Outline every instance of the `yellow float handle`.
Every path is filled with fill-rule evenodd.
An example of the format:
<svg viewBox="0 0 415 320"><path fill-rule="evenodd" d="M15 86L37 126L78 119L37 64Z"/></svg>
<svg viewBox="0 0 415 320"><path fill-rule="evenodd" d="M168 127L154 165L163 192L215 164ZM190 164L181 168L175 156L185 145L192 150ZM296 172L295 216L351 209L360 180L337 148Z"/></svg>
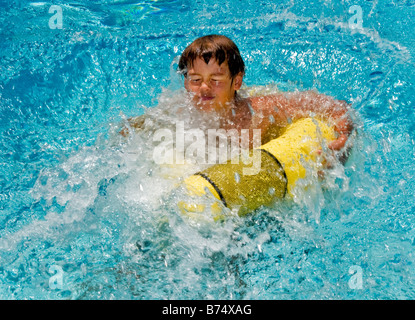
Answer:
<svg viewBox="0 0 415 320"><path fill-rule="evenodd" d="M323 144L335 139L335 130L322 121L305 117L289 125L281 136L268 142L252 152L260 155L261 165L257 173L246 175L243 169L247 167L239 156L239 161L230 160L226 163L215 165L203 171L190 176L184 180L184 184L190 196L203 196L210 193L226 207L233 209L237 208L239 216L253 211L263 205L270 205L277 199L285 198L286 194L291 195L297 181L306 176L305 163L317 163L317 150L321 149ZM207 208L202 204L194 204L181 201L179 206L184 215L197 212L201 213ZM212 209L215 219L219 219L223 215L217 204Z"/></svg>

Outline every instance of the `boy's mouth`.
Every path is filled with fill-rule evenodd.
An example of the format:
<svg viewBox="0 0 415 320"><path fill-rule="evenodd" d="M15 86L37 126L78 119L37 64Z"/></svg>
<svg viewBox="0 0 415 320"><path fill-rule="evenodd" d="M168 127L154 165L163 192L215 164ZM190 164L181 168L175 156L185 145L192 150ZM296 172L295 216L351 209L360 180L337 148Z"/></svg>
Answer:
<svg viewBox="0 0 415 320"><path fill-rule="evenodd" d="M200 100L204 102L206 101L210 101L214 99L214 97L212 96L202 96L201 95Z"/></svg>

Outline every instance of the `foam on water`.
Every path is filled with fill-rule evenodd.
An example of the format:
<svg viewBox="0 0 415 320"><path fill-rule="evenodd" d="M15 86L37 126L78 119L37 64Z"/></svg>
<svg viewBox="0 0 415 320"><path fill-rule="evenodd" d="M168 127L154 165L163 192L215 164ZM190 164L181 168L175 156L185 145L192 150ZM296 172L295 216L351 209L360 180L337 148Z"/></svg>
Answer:
<svg viewBox="0 0 415 320"><path fill-rule="evenodd" d="M45 281L38 283L44 289L36 294L60 298L124 298L134 296L141 298L180 298L189 297L210 298L239 298L245 295L244 281L239 276L238 263L262 248L282 225L296 234L308 234L310 230L308 213L290 213L294 204L280 203L275 208L244 219L234 216L221 223L215 223L208 218L195 221L182 216L176 206L177 202L184 197L184 191L178 186L183 177L204 168L206 164L192 163L180 167L159 165L154 163L152 133L145 130L133 132L125 138L118 133L123 123L113 125L108 139L98 139L94 145L82 147L73 152L54 166L41 171L30 193L33 200L32 207L45 213L42 217L28 222L18 230L4 235L0 242L2 251L17 258L6 272L7 278L14 277L20 282L35 276L36 269L28 267L34 263L44 267ZM179 91L174 94L167 91L160 99L160 106L148 111L149 115L165 128L173 129L178 120L186 123L186 128L209 129L218 121L190 110L185 94ZM297 191L297 202L302 206L294 210L310 209L318 216L325 200L321 186L317 184L313 191ZM66 281L61 291L52 293L45 279L50 279L51 275L47 276L48 268L62 263ZM21 286L20 291L4 294L30 295L32 289ZM328 175L331 180L344 177L344 172L337 173L333 168ZM122 286L132 286L133 290L123 293ZM263 229L248 231L259 224L263 224ZM305 181L316 183L316 177L309 177ZM20 273L18 265L24 270L24 274ZM155 283L161 286L154 289ZM257 88L252 90L271 90Z"/></svg>

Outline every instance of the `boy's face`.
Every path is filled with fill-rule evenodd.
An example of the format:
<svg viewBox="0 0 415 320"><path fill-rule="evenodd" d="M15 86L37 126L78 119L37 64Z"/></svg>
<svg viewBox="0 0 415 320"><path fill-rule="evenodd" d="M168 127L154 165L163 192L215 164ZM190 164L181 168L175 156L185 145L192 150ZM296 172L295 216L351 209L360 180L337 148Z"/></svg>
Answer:
<svg viewBox="0 0 415 320"><path fill-rule="evenodd" d="M236 90L239 90L242 84L242 75L237 75L232 80L227 62L218 65L217 61L212 58L207 65L204 60L196 57L192 67L188 69L187 76L184 83L186 90L194 94L193 101L197 108L203 111L223 111L229 109L232 105Z"/></svg>

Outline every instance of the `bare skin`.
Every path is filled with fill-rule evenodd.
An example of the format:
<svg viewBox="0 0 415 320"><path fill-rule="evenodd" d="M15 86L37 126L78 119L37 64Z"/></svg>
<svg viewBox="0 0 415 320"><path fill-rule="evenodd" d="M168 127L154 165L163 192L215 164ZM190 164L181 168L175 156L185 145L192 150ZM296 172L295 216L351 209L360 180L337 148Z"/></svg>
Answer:
<svg viewBox="0 0 415 320"><path fill-rule="evenodd" d="M239 131L243 129L261 129L261 144L265 143L278 136L279 128L284 128L292 121L311 116L315 116L329 122L334 128L337 134L337 139L328 143L328 148L334 151L339 151L343 149L353 128L352 122L348 116L347 111L348 104L344 101L336 100L329 96L311 91L285 93L256 97L242 98L236 92L241 88L244 74L240 73L232 78L226 61L220 65L212 58L207 64L201 58L196 58L191 66L188 66L187 75L184 80L184 86L191 96L194 107L203 112L216 114L220 120L219 126L226 130L235 129ZM129 120L130 128L141 128L146 117L140 116ZM124 128L120 133L124 136L128 135L128 129Z"/></svg>
<svg viewBox="0 0 415 320"><path fill-rule="evenodd" d="M347 115L347 102L336 100L328 96L311 91L303 92L284 93L243 99L237 95L237 91L242 87L243 74L238 74L232 78L226 62L220 65L212 58L207 65L202 59L197 58L189 68L184 83L186 90L192 94L195 107L204 112L215 112L220 115L221 127L228 129L232 128L239 129L261 129L263 143L270 129L275 126L284 127L291 121L314 115L330 122L334 126L338 138L327 146L334 151L341 150L344 146L353 127L351 121Z"/></svg>

